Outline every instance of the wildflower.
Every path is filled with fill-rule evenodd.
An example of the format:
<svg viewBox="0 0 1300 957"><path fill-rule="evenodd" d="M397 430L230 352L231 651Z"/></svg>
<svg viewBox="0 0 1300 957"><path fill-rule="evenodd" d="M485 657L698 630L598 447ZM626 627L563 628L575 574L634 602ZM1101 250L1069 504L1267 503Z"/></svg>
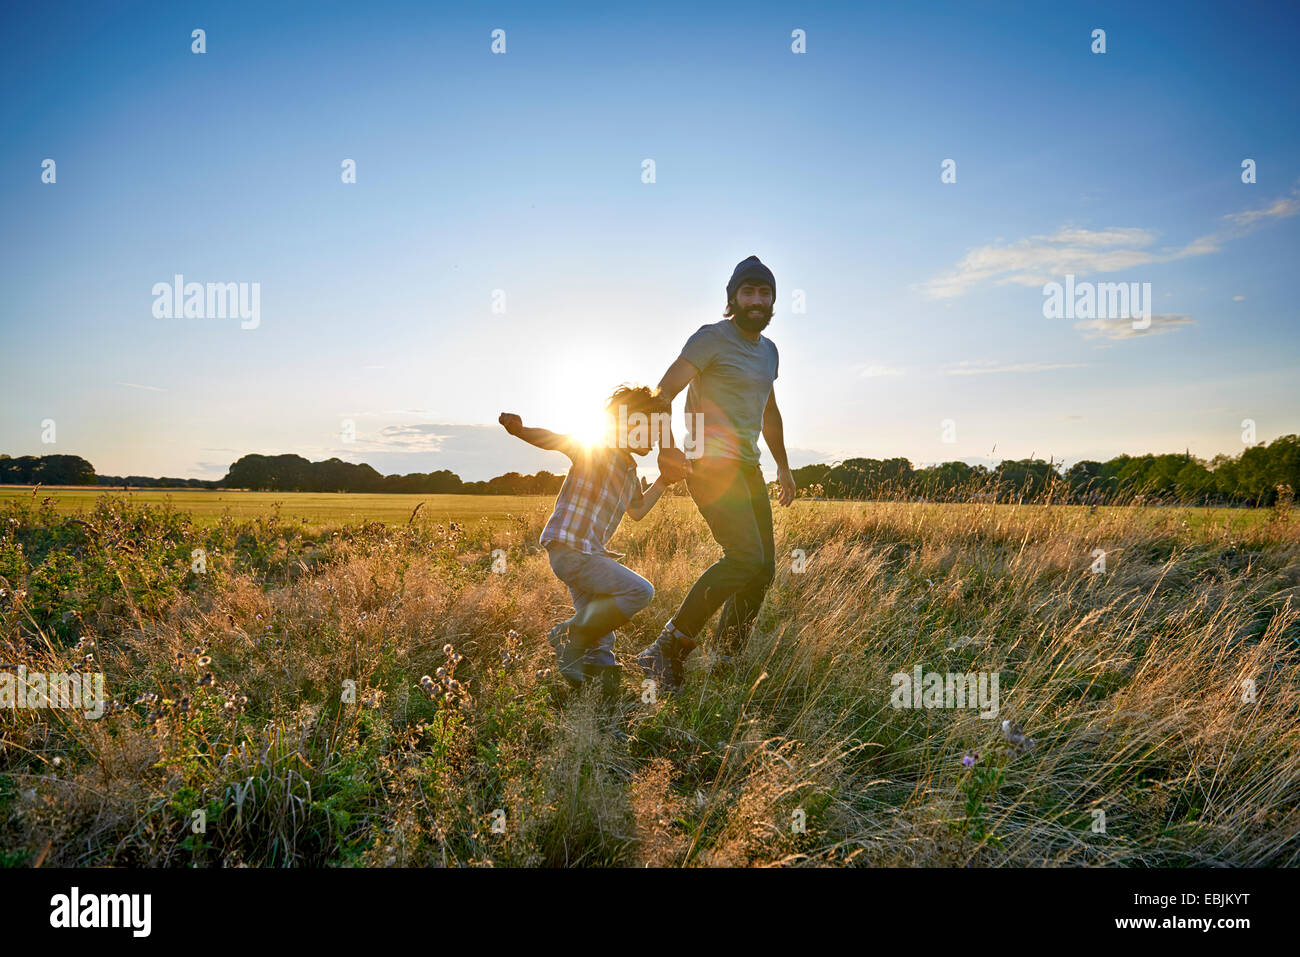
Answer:
<svg viewBox="0 0 1300 957"><path fill-rule="evenodd" d="M449 643L445 643L442 649L443 653L449 656L453 654L454 650L453 646Z"/></svg>
<svg viewBox="0 0 1300 957"><path fill-rule="evenodd" d="M182 713L187 713L190 709L190 701L188 697L181 697L179 704L179 711Z"/></svg>
<svg viewBox="0 0 1300 957"><path fill-rule="evenodd" d="M975 765L978 758L978 754L971 754L969 752L962 757L961 762L965 768L969 768Z"/></svg>
<svg viewBox="0 0 1300 957"><path fill-rule="evenodd" d="M204 655L197 659L197 666L200 668L206 668L211 664L212 660L210 656Z"/></svg>
<svg viewBox="0 0 1300 957"><path fill-rule="evenodd" d="M1022 753L1032 748L1036 743L1035 739L1028 738L1020 727L1009 720L1003 720L1001 727L1004 737L1015 746L1015 753Z"/></svg>
<svg viewBox="0 0 1300 957"><path fill-rule="evenodd" d="M203 687L212 686L215 680L213 672L209 671L204 674L197 682L198 686Z"/></svg>

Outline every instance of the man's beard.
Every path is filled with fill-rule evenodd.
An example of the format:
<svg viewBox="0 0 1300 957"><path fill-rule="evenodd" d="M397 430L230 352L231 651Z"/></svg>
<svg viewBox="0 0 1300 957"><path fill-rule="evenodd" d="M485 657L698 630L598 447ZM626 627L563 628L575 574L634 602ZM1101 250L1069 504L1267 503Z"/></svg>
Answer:
<svg viewBox="0 0 1300 957"><path fill-rule="evenodd" d="M772 308L754 307L742 307L736 306L734 319L741 328L748 332L760 332L768 326L771 321L773 312Z"/></svg>

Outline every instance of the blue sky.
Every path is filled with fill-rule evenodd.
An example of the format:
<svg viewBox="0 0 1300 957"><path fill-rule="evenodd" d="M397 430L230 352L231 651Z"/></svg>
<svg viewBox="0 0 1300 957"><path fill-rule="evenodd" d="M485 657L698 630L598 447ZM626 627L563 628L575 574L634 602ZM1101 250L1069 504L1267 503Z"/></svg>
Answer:
<svg viewBox="0 0 1300 957"><path fill-rule="evenodd" d="M8 6L3 11L0 306L0 452L83 454L102 473L219 477L240 454L288 452L369 462L384 473L450 468L468 479L566 466L562 455L531 450L494 425L504 409L557 431L580 427L620 381L656 382L696 327L720 319L726 281L738 260L757 253L777 275L776 314L768 333L780 348L779 398L793 465L860 456L979 461L1034 455L1068 461L1150 451L1241 452L1243 418L1254 420L1259 441L1300 430L1300 313L1291 284L1300 255L1300 88L1293 63L1298 13L1286 4L961 4L658 4L612 12L601 4L477 4L462 13L419 4L151 4ZM1151 283L1152 327L1044 318L1042 284L1069 273L1085 281ZM154 318L152 287L181 273L187 281L260 283L258 327L227 318ZM807 53L791 52L792 30L806 30ZM1257 183L1242 183L1242 159L1257 163ZM206 53L191 53L193 29L206 30ZM1106 53L1091 53L1093 29L1106 30ZM956 183L940 182L943 160L956 161ZM343 160L356 161L356 183L341 182ZM56 160L56 182L41 182L44 159ZM491 53L496 28L506 31L506 53ZM642 182L642 160L655 161L655 183ZM505 292L506 313L492 312L494 289ZM54 420L56 442L42 443L43 421Z"/></svg>

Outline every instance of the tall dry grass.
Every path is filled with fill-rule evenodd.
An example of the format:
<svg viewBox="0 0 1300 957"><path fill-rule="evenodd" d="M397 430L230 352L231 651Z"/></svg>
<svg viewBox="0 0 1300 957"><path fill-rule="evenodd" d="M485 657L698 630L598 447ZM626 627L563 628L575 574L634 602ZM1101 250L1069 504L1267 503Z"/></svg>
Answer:
<svg viewBox="0 0 1300 957"><path fill-rule="evenodd" d="M610 705L555 681L544 635L569 604L535 542L548 508L542 500L504 529L482 524L310 527L268 518L199 530L184 514L107 500L74 520L43 506L9 504L0 536L0 661L37 671L102 670L119 707L98 721L58 709L0 711L0 847L8 865L390 866L1105 865L1287 865L1300 855L1300 623L1300 532L1284 510L1246 530L1229 531L1188 510L798 502L777 514L778 574L745 654L729 669L697 651L680 694L648 702L630 661L621 699ZM647 644L718 550L689 502L675 499L619 534L627 563L656 584L655 602L619 635L620 656ZM891 676L918 666L937 672L997 672L1001 711L891 708ZM1018 750L1004 738L1001 721L1014 721L1034 743ZM192 549L206 550L206 572L191 572ZM492 549L506 549L505 573L492 571ZM465 690L448 698L440 667ZM1106 572L1092 572L1096 548L1106 550ZM798 547L808 556L800 574L789 556Z"/></svg>

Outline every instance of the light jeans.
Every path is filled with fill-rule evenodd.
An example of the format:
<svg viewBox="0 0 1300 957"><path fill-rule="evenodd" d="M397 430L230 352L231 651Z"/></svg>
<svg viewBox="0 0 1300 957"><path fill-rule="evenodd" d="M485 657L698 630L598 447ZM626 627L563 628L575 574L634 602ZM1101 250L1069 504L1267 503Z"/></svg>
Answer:
<svg viewBox="0 0 1300 957"><path fill-rule="evenodd" d="M609 556L583 553L556 542L546 544L553 573L570 589L576 618L592 599L607 595L629 619L649 604L655 592L651 583ZM613 651L615 636L612 631L594 641L583 657L585 662L594 665L615 665L616 661Z"/></svg>

